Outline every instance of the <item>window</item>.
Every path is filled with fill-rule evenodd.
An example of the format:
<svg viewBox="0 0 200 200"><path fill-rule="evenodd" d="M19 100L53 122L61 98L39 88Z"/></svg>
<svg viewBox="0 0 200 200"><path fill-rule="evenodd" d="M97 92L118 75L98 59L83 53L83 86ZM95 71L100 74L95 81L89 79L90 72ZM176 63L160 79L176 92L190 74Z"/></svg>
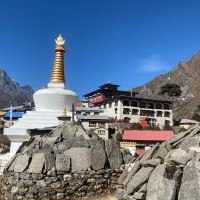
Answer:
<svg viewBox="0 0 200 200"><path fill-rule="evenodd" d="M138 109L132 109L132 115L138 115Z"/></svg>
<svg viewBox="0 0 200 200"><path fill-rule="evenodd" d="M76 111L76 115L81 115L81 111Z"/></svg>
<svg viewBox="0 0 200 200"><path fill-rule="evenodd" d="M90 112L86 111L88 112L85 112L86 115L90 115Z"/></svg>
<svg viewBox="0 0 200 200"><path fill-rule="evenodd" d="M118 109L116 107L115 110L115 114L117 114Z"/></svg>
<svg viewBox="0 0 200 200"><path fill-rule="evenodd" d="M164 108L165 110L169 110L169 104L164 104Z"/></svg>
<svg viewBox="0 0 200 200"><path fill-rule="evenodd" d="M146 102L140 102L140 108L146 108Z"/></svg>
<svg viewBox="0 0 200 200"><path fill-rule="evenodd" d="M98 130L98 135L105 135L105 130Z"/></svg>
<svg viewBox="0 0 200 200"><path fill-rule="evenodd" d="M118 106L118 100L115 101L115 106Z"/></svg>
<svg viewBox="0 0 200 200"><path fill-rule="evenodd" d="M160 111L157 111L157 117L162 117L162 113L164 112Z"/></svg>
<svg viewBox="0 0 200 200"><path fill-rule="evenodd" d="M91 121L90 123L89 121L89 127L94 127L92 128L96 127L96 122Z"/></svg>
<svg viewBox="0 0 200 200"><path fill-rule="evenodd" d="M132 101L131 104L132 107L138 107L137 102L138 101Z"/></svg>
<svg viewBox="0 0 200 200"><path fill-rule="evenodd" d="M99 128L105 128L105 122L99 122L98 125Z"/></svg>
<svg viewBox="0 0 200 200"><path fill-rule="evenodd" d="M99 112L94 112L94 115L99 115Z"/></svg>
<svg viewBox="0 0 200 200"><path fill-rule="evenodd" d="M111 108L112 106L112 102L109 102L108 106L109 105L108 107Z"/></svg>
<svg viewBox="0 0 200 200"><path fill-rule="evenodd" d="M164 117L170 117L170 112L165 111L164 113Z"/></svg>
<svg viewBox="0 0 200 200"><path fill-rule="evenodd" d="M154 111L150 110L140 110L140 116L149 116L154 117Z"/></svg>
<svg viewBox="0 0 200 200"><path fill-rule="evenodd" d="M152 126L156 126L156 119L152 118L148 118L148 124Z"/></svg>
<svg viewBox="0 0 200 200"><path fill-rule="evenodd" d="M129 117L124 117L123 122L128 123L129 123L130 119Z"/></svg>
<svg viewBox="0 0 200 200"><path fill-rule="evenodd" d="M129 108L124 108L123 110L123 114L129 114L130 110Z"/></svg>
<svg viewBox="0 0 200 200"><path fill-rule="evenodd" d="M148 108L153 109L154 109L154 103L148 103Z"/></svg>
<svg viewBox="0 0 200 200"><path fill-rule="evenodd" d="M129 100L124 100L123 102L123 106L129 106Z"/></svg>
<svg viewBox="0 0 200 200"><path fill-rule="evenodd" d="M165 120L165 126L170 126L170 121L169 120Z"/></svg>
<svg viewBox="0 0 200 200"><path fill-rule="evenodd" d="M156 103L156 109L162 109L162 104L160 103Z"/></svg>

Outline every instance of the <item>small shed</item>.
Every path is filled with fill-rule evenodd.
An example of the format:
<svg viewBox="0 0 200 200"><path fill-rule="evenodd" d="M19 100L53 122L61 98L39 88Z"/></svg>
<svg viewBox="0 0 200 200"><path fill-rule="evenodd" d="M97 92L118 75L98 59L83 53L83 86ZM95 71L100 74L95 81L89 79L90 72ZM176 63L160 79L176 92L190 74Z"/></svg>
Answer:
<svg viewBox="0 0 200 200"><path fill-rule="evenodd" d="M134 142L135 144L135 152L137 155L141 155L142 154L147 150L158 142L163 142L167 140L168 140L174 136L174 131L170 131L164 130L160 131L154 130L125 130L123 136L123 141L126 142Z"/></svg>

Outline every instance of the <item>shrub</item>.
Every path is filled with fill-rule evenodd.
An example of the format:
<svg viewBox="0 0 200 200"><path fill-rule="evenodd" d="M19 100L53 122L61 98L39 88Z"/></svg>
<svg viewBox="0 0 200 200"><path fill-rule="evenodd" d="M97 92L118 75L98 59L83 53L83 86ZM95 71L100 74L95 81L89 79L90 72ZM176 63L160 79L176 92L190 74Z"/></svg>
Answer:
<svg viewBox="0 0 200 200"><path fill-rule="evenodd" d="M162 86L161 86L159 94L160 95L168 94L166 95L170 96L176 96L176 97L181 95L180 85L175 84L171 83L168 83L164 85Z"/></svg>

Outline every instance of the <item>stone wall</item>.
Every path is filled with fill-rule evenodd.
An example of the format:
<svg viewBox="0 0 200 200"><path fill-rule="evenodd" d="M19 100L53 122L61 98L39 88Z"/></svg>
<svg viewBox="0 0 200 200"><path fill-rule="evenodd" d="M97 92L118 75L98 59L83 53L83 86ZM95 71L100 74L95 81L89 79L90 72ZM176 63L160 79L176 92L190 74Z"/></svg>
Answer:
<svg viewBox="0 0 200 200"><path fill-rule="evenodd" d="M3 183L4 183L3 194L0 199L13 199L22 200L35 199L39 200L41 199L45 200L54 199L64 199L68 200L75 199L80 199L83 197L87 198L93 196L99 196L103 194L109 194L114 192L117 186L117 180L120 174L121 174L121 170L116 170L110 169L104 170L89 170L80 172L70 173L65 173L60 171L56 171L52 170L44 174L32 174L25 171L21 173L16 173L12 172L6 173Z"/></svg>
<svg viewBox="0 0 200 200"><path fill-rule="evenodd" d="M200 184L200 126L196 124L196 126L189 130L178 134L169 140L161 144L158 143L144 154L144 155L137 158L129 167L124 170L122 174L118 180L118 183L123 185L123 189L117 189L117 199L124 200L142 200L140 199L149 200L196 200L200 199L200 191L199 193Z"/></svg>
<svg viewBox="0 0 200 200"><path fill-rule="evenodd" d="M82 197L97 196L101 194L108 194L114 191L119 186L117 180L122 172L123 164L129 162L131 155L125 151L121 151L115 142L111 139L105 141L91 132L89 134L79 125L68 124L61 127L59 127L48 135L42 136L36 136L22 146L14 158L9 163L6 168L3 176L1 200L21 199L25 200L32 199L81 199Z"/></svg>

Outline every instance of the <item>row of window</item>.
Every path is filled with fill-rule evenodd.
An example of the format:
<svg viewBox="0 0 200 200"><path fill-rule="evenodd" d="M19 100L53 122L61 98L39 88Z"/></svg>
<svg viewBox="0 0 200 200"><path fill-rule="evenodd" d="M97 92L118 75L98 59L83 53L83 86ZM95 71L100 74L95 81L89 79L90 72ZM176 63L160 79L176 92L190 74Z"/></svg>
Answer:
<svg viewBox="0 0 200 200"><path fill-rule="evenodd" d="M169 110L170 108L169 104L154 103L150 102L141 102L137 101L123 100L123 106L139 107L142 108L157 109L162 109ZM107 103L109 104L104 104L103 107L104 109L109 108L113 107L112 106L112 102ZM114 107L118 106L118 101L115 101L114 103Z"/></svg>
<svg viewBox="0 0 200 200"><path fill-rule="evenodd" d="M101 128L105 128L105 124L106 126L105 122L97 122L99 123L92 121L89 122L89 127L92 128L98 128L96 127Z"/></svg>
<svg viewBox="0 0 200 200"><path fill-rule="evenodd" d="M139 112L139 110L137 109L132 109L132 110L128 108L124 108L123 110L123 114L130 115L130 114L134 115L138 115L138 112L140 115L141 116L145 116L154 117L156 113L157 118L158 117L162 117L163 116L163 112L161 111L159 111L155 112L157 111L147 110L142 110L141 108L140 113ZM164 117L170 117L170 112L166 111L164 113ZM117 114L117 110L115 107L115 114Z"/></svg>
<svg viewBox="0 0 200 200"><path fill-rule="evenodd" d="M80 111L76 111L76 115L99 115L99 112L88 112L90 111L84 112Z"/></svg>

